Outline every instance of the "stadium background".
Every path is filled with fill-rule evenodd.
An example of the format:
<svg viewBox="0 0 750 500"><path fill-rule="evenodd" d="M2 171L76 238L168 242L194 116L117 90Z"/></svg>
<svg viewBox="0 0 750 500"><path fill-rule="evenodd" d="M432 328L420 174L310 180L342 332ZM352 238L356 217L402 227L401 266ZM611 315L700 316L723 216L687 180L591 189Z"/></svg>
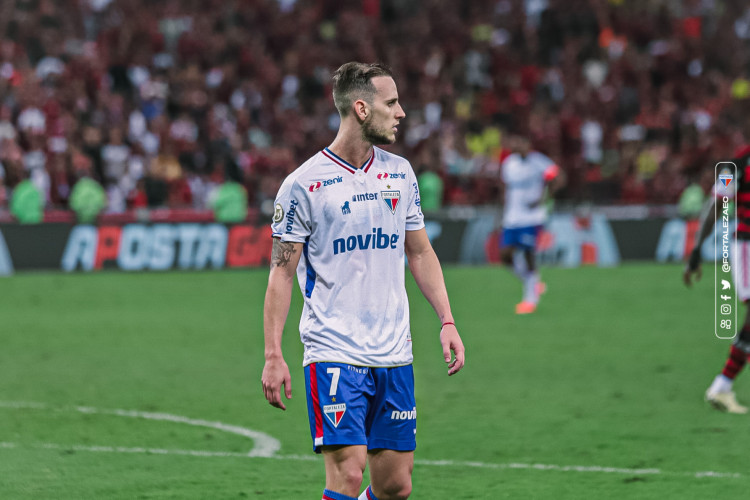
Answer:
<svg viewBox="0 0 750 500"><path fill-rule="evenodd" d="M262 364L261 307L270 245L267 225L278 184L296 166L331 141L338 123L330 96L330 73L345 60L384 61L394 69L406 115L398 142L388 149L409 158L434 205L425 208L430 236L444 263L454 309L469 350L469 364L458 380L444 380L432 314L411 283L420 425L414 498L704 498L746 491L744 420L710 412L700 398L729 346L713 338L711 285L687 292L679 285L679 263L695 237L697 210L713 182L713 166L744 144L750 99L750 8L742 1L697 0L643 1L328 1L280 0L234 1L14 0L0 3L0 276L0 437L0 495L4 498L316 498L321 488L322 466L309 452L294 318L300 314L298 294L284 339L297 393L285 415L266 406L258 384ZM550 292L533 318L516 318L511 311L520 285L494 263L502 191L497 180L505 137L512 131L530 136L536 148L554 158L568 175L539 250ZM268 441L280 444L270 458L246 456ZM739 398L749 394L740 380Z"/></svg>

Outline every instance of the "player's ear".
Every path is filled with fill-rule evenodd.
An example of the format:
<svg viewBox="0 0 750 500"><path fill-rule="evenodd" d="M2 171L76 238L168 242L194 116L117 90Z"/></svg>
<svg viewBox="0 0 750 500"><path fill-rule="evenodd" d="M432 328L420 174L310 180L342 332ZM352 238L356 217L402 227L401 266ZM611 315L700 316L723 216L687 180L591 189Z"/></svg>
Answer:
<svg viewBox="0 0 750 500"><path fill-rule="evenodd" d="M360 121L365 121L368 117L371 111L370 112L369 106L366 101L362 100L363 99L358 99L353 103L354 111L356 115Z"/></svg>

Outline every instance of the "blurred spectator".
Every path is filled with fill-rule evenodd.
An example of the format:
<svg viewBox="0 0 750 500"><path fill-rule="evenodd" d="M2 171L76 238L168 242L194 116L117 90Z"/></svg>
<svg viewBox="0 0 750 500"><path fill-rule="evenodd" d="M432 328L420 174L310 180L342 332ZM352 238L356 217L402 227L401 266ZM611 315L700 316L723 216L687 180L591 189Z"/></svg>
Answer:
<svg viewBox="0 0 750 500"><path fill-rule="evenodd" d="M679 215L686 220L697 219L700 215L705 197L704 194L703 189L698 182L693 181L685 189L680 196L678 203Z"/></svg>
<svg viewBox="0 0 750 500"><path fill-rule="evenodd" d="M41 222L43 219L44 199L42 194L31 180L27 179L20 182L13 190L10 206L10 210L14 217L22 224L35 224Z"/></svg>
<svg viewBox="0 0 750 500"><path fill-rule="evenodd" d="M3 167L1 162L0 164L0 208L7 207L8 195L8 190L6 186L6 177L5 170Z"/></svg>
<svg viewBox="0 0 750 500"><path fill-rule="evenodd" d="M70 198L70 207L76 214L78 222L89 224L95 222L98 216L107 205L106 194L101 185L89 177L82 177L74 186Z"/></svg>
<svg viewBox="0 0 750 500"><path fill-rule="evenodd" d="M420 193L421 209L426 212L438 210L442 207L443 193L444 188L443 181L437 173L432 169L425 169L418 175L417 179Z"/></svg>
<svg viewBox="0 0 750 500"><path fill-rule="evenodd" d="M339 124L330 96L330 73L347 60L384 61L399 75L401 100L407 115L400 128L401 139L388 149L411 158L428 149L434 172L444 181L446 204L496 203L502 136L513 128L531 137L535 148L553 158L567 172L568 184L558 197L574 202L593 200L599 203L675 203L687 180L731 154L750 108L750 8L742 2L502 0L334 3L293 0L256 0L252 2L203 2L127 0L81 0L74 9L67 2L2 2L0 21L0 161L5 171L4 185L11 190L28 174L43 195L48 208L70 208L70 189L81 153L90 159L91 178L106 188L109 213L147 205L206 209L215 169L245 187L250 204L269 214L278 182L302 161L330 143Z"/></svg>
<svg viewBox="0 0 750 500"><path fill-rule="evenodd" d="M229 181L223 183L216 191L211 204L216 220L225 223L243 222L247 217L247 212L248 208L247 201L247 194L244 187L235 182Z"/></svg>

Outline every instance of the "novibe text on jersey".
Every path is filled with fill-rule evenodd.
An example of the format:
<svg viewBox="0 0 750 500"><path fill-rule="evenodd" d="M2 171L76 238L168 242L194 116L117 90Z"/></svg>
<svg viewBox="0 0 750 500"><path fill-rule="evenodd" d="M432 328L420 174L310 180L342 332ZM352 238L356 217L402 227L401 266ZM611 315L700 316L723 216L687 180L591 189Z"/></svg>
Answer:
<svg viewBox="0 0 750 500"><path fill-rule="evenodd" d="M335 255L358 249L360 250L381 249L397 249L396 244L399 238L399 234L393 234L383 233L382 228L373 228L371 233L367 234L352 235L346 238L338 238L333 241L333 250Z"/></svg>
<svg viewBox="0 0 750 500"><path fill-rule="evenodd" d="M287 233L291 232L293 228L294 220L296 213L296 207L298 206L298 202L294 199L290 201L290 205L288 210L286 216L287 223L285 229Z"/></svg>

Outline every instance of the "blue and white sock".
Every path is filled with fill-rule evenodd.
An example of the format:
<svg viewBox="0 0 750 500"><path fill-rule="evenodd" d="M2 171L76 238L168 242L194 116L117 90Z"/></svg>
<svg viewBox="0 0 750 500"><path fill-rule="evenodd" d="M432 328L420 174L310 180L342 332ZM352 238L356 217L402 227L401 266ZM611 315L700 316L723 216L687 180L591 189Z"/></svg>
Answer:
<svg viewBox="0 0 750 500"><path fill-rule="evenodd" d="M372 492L371 486L368 485L368 486L365 491L361 494L357 500L378 500L376 496Z"/></svg>
<svg viewBox="0 0 750 500"><path fill-rule="evenodd" d="M324 489L322 500L358 500L357 498L349 496L326 489Z"/></svg>

